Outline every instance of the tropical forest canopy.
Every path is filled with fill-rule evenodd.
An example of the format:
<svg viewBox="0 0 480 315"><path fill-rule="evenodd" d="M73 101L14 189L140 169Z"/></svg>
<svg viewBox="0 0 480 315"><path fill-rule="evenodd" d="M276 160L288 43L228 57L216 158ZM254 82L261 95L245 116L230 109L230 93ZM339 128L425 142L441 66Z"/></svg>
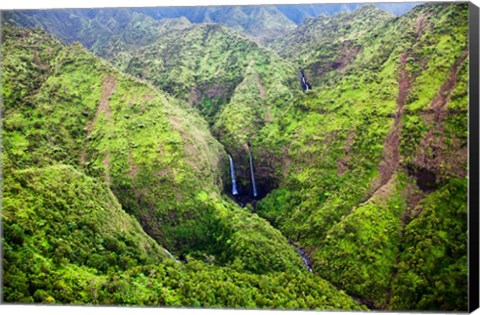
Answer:
<svg viewBox="0 0 480 315"><path fill-rule="evenodd" d="M3 299L10 303L46 303L336 310L467 310L467 221L468 5L464 3L432 3L406 7L399 4L367 5L279 6L10 11L2 12L3 219Z"/></svg>

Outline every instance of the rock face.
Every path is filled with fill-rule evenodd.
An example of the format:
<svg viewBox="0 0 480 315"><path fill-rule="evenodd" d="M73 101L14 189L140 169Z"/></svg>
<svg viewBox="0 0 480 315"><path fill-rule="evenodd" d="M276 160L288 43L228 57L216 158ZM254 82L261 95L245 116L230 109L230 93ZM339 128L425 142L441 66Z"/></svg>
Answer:
<svg viewBox="0 0 480 315"><path fill-rule="evenodd" d="M5 231L5 275L4 300L12 302L73 303L78 304L113 304L254 307L294 307L285 303L287 292L265 287L261 292L250 288L254 283L291 283L286 274L296 274L316 294L330 296L330 301L302 303L305 308L334 308L336 304L349 309L361 309L352 299L321 278L303 273L301 259L282 234L266 221L221 196L223 163L227 157L222 145L213 138L204 119L184 102L163 94L144 83L125 75L78 44L67 46L41 31L5 27L2 31L3 70L2 75L4 106L3 219ZM177 285L181 278L189 278L187 286L197 287L206 281L204 277L211 279L212 287L185 292ZM227 286L224 298L215 293L217 286ZM298 286L294 295L300 297L306 289ZM175 256L189 262L185 267Z"/></svg>
<svg viewBox="0 0 480 315"><path fill-rule="evenodd" d="M298 61L317 88L306 94L289 117L298 127L293 129L291 121L282 136L289 137L276 152L284 152L284 164L288 165L284 179L280 180L279 187L257 205L257 213L270 219L288 237L301 244L312 256L312 269L374 308L411 309L423 307L431 309L453 308L466 309L466 230L467 196L463 188L467 181L466 123L468 103L467 91L468 61L466 28L467 7L462 5L422 5L395 20L371 7L341 15L310 20L275 45L286 48L281 53ZM433 289L431 279L424 272L426 256L430 268L437 271L436 278L443 286ZM446 224L460 233L458 242L453 243L443 234ZM459 207L449 212L443 210L446 195L451 196ZM448 274L450 267L462 274L457 285L451 284ZM362 14L380 23L367 23L361 28L358 23L363 23ZM426 249L424 242L433 242L437 255ZM438 222L438 227L426 226L427 217ZM452 298L438 299L441 291ZM407 270L416 260L420 267ZM276 136L270 143L281 143ZM452 285L457 293L449 291ZM410 296L403 300L402 293Z"/></svg>
<svg viewBox="0 0 480 315"><path fill-rule="evenodd" d="M295 28L286 27L280 39L254 41L239 31L256 29L263 40L270 35L246 16L232 22L244 21L242 28L216 24L216 10L201 12L211 20L206 24L184 18L159 20L155 13L135 10L109 15L104 11L91 11L88 18L99 23L109 16L111 25L105 44L92 41L86 48L109 59L112 64L98 58L78 43L67 45L41 31L4 27L2 89L4 103L4 155L7 237L7 301L153 304L164 305L356 309L356 303L339 289L371 308L391 310L467 310L467 139L468 81L467 4L423 4L398 17L369 5L354 11L308 19ZM42 25L41 15L8 13L8 24ZM227 12L236 16L278 15L272 7L250 12L245 8ZM27 276L43 268L56 277L56 281ZM83 233L75 245L62 224ZM57 230L65 245L53 243L46 230ZM86 39L76 29L68 31L68 41ZM79 301L66 293L70 287L85 293ZM99 223L88 222L91 208L98 209ZM114 277L115 271L130 279L139 289ZM81 25L87 11L68 17ZM21 265L34 256L34 270ZM88 273L89 283L71 284ZM138 27L146 33L136 39L131 36ZM73 213L71 218L55 215L67 209ZM14 253L25 243L30 252ZM175 262L162 247L185 263ZM36 201L30 197L37 190L42 197ZM33 228L25 216L31 216L37 223ZM59 23L43 24L47 31ZM28 278L29 286L15 287ZM300 256L290 242L302 249ZM62 22L65 14L59 11L57 17ZM91 248L80 253L72 248ZM140 21L141 13L152 17ZM100 198L88 197L95 190ZM308 258L307 270L301 262Z"/></svg>

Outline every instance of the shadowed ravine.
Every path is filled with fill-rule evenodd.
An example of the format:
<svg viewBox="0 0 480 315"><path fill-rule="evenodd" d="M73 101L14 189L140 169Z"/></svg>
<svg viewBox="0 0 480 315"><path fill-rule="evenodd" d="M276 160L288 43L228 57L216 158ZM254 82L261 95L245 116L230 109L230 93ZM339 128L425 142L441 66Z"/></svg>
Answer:
<svg viewBox="0 0 480 315"><path fill-rule="evenodd" d="M281 15L260 6L246 10L204 9L213 20L195 22L186 18L149 17L144 10L46 10L9 12L2 21L2 91L4 122L3 188L4 276L2 298L9 303L35 303L174 306L181 307L328 310L450 311L463 312L468 309L468 118L469 81L468 26L468 5L464 3L420 4L406 14L395 16L369 4L355 11L310 18L282 33ZM226 13L232 21L245 21L249 34L213 19ZM47 33L53 30L61 34L60 40ZM160 15L162 9L147 9Z"/></svg>

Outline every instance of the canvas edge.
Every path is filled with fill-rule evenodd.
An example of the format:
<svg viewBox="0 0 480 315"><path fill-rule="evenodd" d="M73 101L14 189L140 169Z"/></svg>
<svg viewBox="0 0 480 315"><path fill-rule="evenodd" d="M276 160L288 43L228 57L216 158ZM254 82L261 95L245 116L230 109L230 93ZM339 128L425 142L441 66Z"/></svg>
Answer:
<svg viewBox="0 0 480 315"><path fill-rule="evenodd" d="M469 1L469 116L469 215L469 281L469 312L472 312L479 307L479 209L479 111L479 8L473 3Z"/></svg>

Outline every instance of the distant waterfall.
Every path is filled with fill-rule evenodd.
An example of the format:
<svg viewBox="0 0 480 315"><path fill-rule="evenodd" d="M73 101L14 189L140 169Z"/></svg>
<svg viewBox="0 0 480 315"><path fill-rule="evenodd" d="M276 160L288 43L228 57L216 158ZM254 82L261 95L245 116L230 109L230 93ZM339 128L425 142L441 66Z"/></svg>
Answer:
<svg viewBox="0 0 480 315"><path fill-rule="evenodd" d="M236 182L236 178L235 174L234 163L232 157L229 155L228 154L230 165L231 175L232 191L232 195L238 195L237 187Z"/></svg>
<svg viewBox="0 0 480 315"><path fill-rule="evenodd" d="M305 76L303 69L301 70L300 71L300 81L301 87L303 92L305 92L312 89L310 83L307 82Z"/></svg>
<svg viewBox="0 0 480 315"><path fill-rule="evenodd" d="M302 84L304 87L304 88L306 92L309 88L304 76L302 72L302 78L301 76L302 80Z"/></svg>
<svg viewBox="0 0 480 315"><path fill-rule="evenodd" d="M163 248L166 254L176 262L178 263L181 262L177 260L167 249Z"/></svg>
<svg viewBox="0 0 480 315"><path fill-rule="evenodd" d="M250 144L249 146L249 155L250 165L251 179L253 192L253 196L255 199L258 195L257 194L257 189L255 179L253 164L253 160L252 155L250 148Z"/></svg>

